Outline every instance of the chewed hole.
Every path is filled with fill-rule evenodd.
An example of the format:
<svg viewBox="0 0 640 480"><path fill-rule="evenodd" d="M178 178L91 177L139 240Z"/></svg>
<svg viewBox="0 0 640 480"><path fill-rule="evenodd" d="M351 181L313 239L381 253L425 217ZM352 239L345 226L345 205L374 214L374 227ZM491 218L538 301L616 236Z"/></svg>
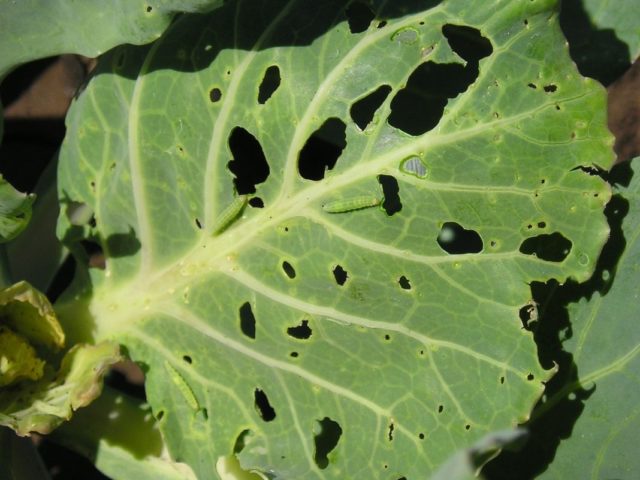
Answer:
<svg viewBox="0 0 640 480"><path fill-rule="evenodd" d="M212 88L209 92L209 98L212 103L216 103L217 102L221 99L222 95L222 93L220 89L216 87L217 88Z"/></svg>
<svg viewBox="0 0 640 480"><path fill-rule="evenodd" d="M398 282L401 288L405 290L411 290L411 288L412 288L409 280L406 276L402 275L398 280Z"/></svg>
<svg viewBox="0 0 640 480"><path fill-rule="evenodd" d="M313 333L311 329L308 324L308 320L302 320L299 326L291 327L287 328L287 334L292 337L297 339L304 340L308 339Z"/></svg>
<svg viewBox="0 0 640 480"><path fill-rule="evenodd" d="M537 86L536 85L532 83L528 83L527 87L528 86L530 88L535 90L536 88L537 90Z"/></svg>
<svg viewBox="0 0 640 480"><path fill-rule="evenodd" d="M335 166L338 159L346 146L346 124L339 118L332 117L326 120L321 127L312 134L307 140L299 155L298 164L298 170L300 175L305 179L318 181L323 179L327 169L332 170Z"/></svg>
<svg viewBox="0 0 640 480"><path fill-rule="evenodd" d="M188 363L186 364L193 364L192 357L188 355L184 355L182 358L184 362Z"/></svg>
<svg viewBox="0 0 640 480"><path fill-rule="evenodd" d="M467 63L466 67L459 64L440 64L429 61L418 66L412 73L407 81L406 86L395 94L390 104L391 112L388 118L388 124L410 135L415 136L421 135L433 129L439 123L448 100L457 96L466 90L475 80L477 76L477 67L474 71Z"/></svg>
<svg viewBox="0 0 640 480"><path fill-rule="evenodd" d="M425 178L428 172L426 167L422 161L418 156L411 156L403 161L401 165L402 170L408 173L416 176L420 178Z"/></svg>
<svg viewBox="0 0 640 480"><path fill-rule="evenodd" d="M391 422L388 427L388 439L389 441L393 441L393 434L395 427L394 423L392 422Z"/></svg>
<svg viewBox="0 0 640 480"><path fill-rule="evenodd" d="M529 381L533 381L535 377L534 376L533 374L529 373L527 376L527 380Z"/></svg>
<svg viewBox="0 0 640 480"><path fill-rule="evenodd" d="M200 220L197 218L195 218L195 222L196 226L198 229L202 229L202 226Z"/></svg>
<svg viewBox="0 0 640 480"><path fill-rule="evenodd" d="M259 197L251 197L248 202L251 207L254 208L264 208L264 204L263 200Z"/></svg>
<svg viewBox="0 0 640 480"><path fill-rule="evenodd" d="M443 405L439 405L438 408L438 413L442 413L444 409L444 406Z"/></svg>
<svg viewBox="0 0 640 480"><path fill-rule="evenodd" d="M297 358L299 355L299 353L295 351L292 351L290 354L291 357L293 358Z"/></svg>
<svg viewBox="0 0 640 480"><path fill-rule="evenodd" d="M484 37L478 29L469 26L459 25L447 24L442 27L442 33L446 38L452 50L466 61L477 65L480 59L487 57L492 54L493 48L491 43L488 38Z"/></svg>
<svg viewBox="0 0 640 480"><path fill-rule="evenodd" d="M288 278L293 279L296 277L296 272L293 266L287 261L283 261L282 266L283 271L284 271Z"/></svg>
<svg viewBox="0 0 640 480"><path fill-rule="evenodd" d="M383 191L384 199L382 203L382 207L389 216L391 216L401 211L402 207L399 194L399 187L398 182L395 177L388 175L379 175L378 179Z"/></svg>
<svg viewBox="0 0 640 480"><path fill-rule="evenodd" d="M397 93L391 103L391 113L388 119L390 125L412 136L421 135L433 129L439 123L449 99L454 98L466 91L475 81L479 73L478 67L480 59L489 55L494 51L489 40L481 35L480 31L472 27L448 24L443 26L442 31L452 49L467 62L465 66L455 63L443 64L430 61L421 64L412 72L404 88Z"/></svg>
<svg viewBox="0 0 640 480"><path fill-rule="evenodd" d="M256 320L249 302L245 302L239 309L239 313L240 327L243 334L249 338L254 339L256 338Z"/></svg>
<svg viewBox="0 0 640 480"><path fill-rule="evenodd" d="M246 430L241 431L237 437L233 449L233 453L236 454L240 453L245 447L247 443L248 437L253 433L248 429L244 429Z"/></svg>
<svg viewBox="0 0 640 480"><path fill-rule="evenodd" d="M258 98L258 104L265 104L279 87L281 82L280 70L278 66L272 64L265 72L261 83L259 87Z"/></svg>
<svg viewBox="0 0 640 480"><path fill-rule="evenodd" d="M505 377L503 376L501 376L499 380L501 385L505 383Z"/></svg>
<svg viewBox="0 0 640 480"><path fill-rule="evenodd" d="M256 137L242 127L235 127L232 131L229 138L229 147L233 155L233 160L228 163L229 170L235 175L234 184L236 192L240 195L242 195L256 192L256 185L265 182L269 175L270 169L263 151L262 147Z"/></svg>
<svg viewBox="0 0 640 480"><path fill-rule="evenodd" d="M148 13L152 12L153 8L152 6L147 6L145 10L146 10L147 14Z"/></svg>
<svg viewBox="0 0 640 480"><path fill-rule="evenodd" d="M350 4L345 11L349 26L350 32L354 34L366 31L375 17L375 13L364 3L360 1L357 1Z"/></svg>
<svg viewBox="0 0 640 480"><path fill-rule="evenodd" d="M335 421L328 417L324 417L323 419L318 421L319 429L318 433L314 437L315 450L314 455L314 460L319 469L325 469L329 464L329 455L336 447L342 434L342 429L338 422Z"/></svg>
<svg viewBox="0 0 640 480"><path fill-rule="evenodd" d="M552 93L557 91L557 86L554 84L548 84L550 85L545 85L543 88L544 91L548 93Z"/></svg>
<svg viewBox="0 0 640 480"><path fill-rule="evenodd" d="M483 247L483 241L479 234L474 230L467 230L457 223L453 222L445 222L442 227L440 232L437 238L437 242L444 251L450 254L459 254L478 253L482 251Z"/></svg>
<svg viewBox="0 0 640 480"><path fill-rule="evenodd" d="M163 418L165 414L164 410L160 410L156 415L156 417L157 421L161 421Z"/></svg>
<svg viewBox="0 0 640 480"><path fill-rule="evenodd" d="M351 106L350 111L351 118L361 131L364 131L374 118L375 114L392 90L389 85L382 85L373 92L361 99L357 101Z"/></svg>
<svg viewBox="0 0 640 480"><path fill-rule="evenodd" d="M339 286L343 286L346 282L348 278L348 272L340 265L336 265L332 271L336 282Z"/></svg>
<svg viewBox="0 0 640 480"><path fill-rule="evenodd" d="M273 421L276 417L276 413L274 409L271 405L268 398L266 393L262 390L257 387L254 391L254 405L261 418L266 422Z"/></svg>
<svg viewBox="0 0 640 480"><path fill-rule="evenodd" d="M558 232L550 234L543 234L525 239L520 246L519 251L524 254L536 256L542 260L554 262L561 262L566 259L570 252L572 247L572 242Z"/></svg>
<svg viewBox="0 0 640 480"><path fill-rule="evenodd" d="M418 436L420 440L424 440L425 438L425 434L421 432L418 435Z"/></svg>

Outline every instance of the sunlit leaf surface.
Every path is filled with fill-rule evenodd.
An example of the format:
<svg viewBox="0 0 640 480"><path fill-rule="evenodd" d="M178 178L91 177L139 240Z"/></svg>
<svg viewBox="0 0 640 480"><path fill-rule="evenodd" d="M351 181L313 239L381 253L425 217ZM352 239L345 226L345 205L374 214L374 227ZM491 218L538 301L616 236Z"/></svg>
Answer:
<svg viewBox="0 0 640 480"><path fill-rule="evenodd" d="M78 283L57 306L72 336L117 339L146 370L148 397L175 460L189 464L199 478L210 478L220 460L237 453L242 468L278 478L425 478L455 452L468 447L488 433L512 427L526 418L551 373L540 366L531 334L523 329L523 319L535 315L528 282L552 278L585 280L589 276L609 230L602 212L610 191L593 169L609 167L611 138L605 127L603 89L577 74L558 27L552 1L509 1L480 9L465 1L415 2L310 2L294 1L231 1L211 15L183 15L153 46L117 48L103 58L91 82L72 108L61 158L59 189L62 203L83 202L95 216L82 228L62 214L57 232L70 243L88 234L106 257L106 269L79 270Z"/></svg>

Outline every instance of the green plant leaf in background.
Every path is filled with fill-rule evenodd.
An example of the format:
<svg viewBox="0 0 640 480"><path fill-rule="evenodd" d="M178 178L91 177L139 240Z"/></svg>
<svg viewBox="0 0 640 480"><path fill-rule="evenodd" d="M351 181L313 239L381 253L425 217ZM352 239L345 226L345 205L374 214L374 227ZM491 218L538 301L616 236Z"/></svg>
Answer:
<svg viewBox="0 0 640 480"><path fill-rule="evenodd" d="M0 0L0 80L14 67L28 61L64 53L76 53L91 57L95 57L115 46L126 43L143 44L156 39L169 24L177 11L208 11L223 3L219 0L115 0L111 1L93 0Z"/></svg>
<svg viewBox="0 0 640 480"><path fill-rule="evenodd" d="M19 192L5 180L0 175L0 243L4 243L14 238L25 229L28 224L31 217L32 205L35 199L34 195L23 194Z"/></svg>
<svg viewBox="0 0 640 480"><path fill-rule="evenodd" d="M0 373L0 425L9 427L22 436L34 432L47 433L71 416L73 411L88 404L99 395L102 387L102 378L107 368L120 359L118 347L106 342L96 345L75 345L63 357L58 368L55 354L64 347L65 337L52 306L44 295L25 282L21 282L0 291Z"/></svg>
<svg viewBox="0 0 640 480"><path fill-rule="evenodd" d="M435 471L454 452L469 447L489 432L508 429L525 420L551 374L539 365L532 336L522 328L520 313L534 311L528 282L588 278L609 231L602 210L609 197L608 186L588 169L610 167L612 140L605 127L604 89L577 73L564 46L553 1L507 1L480 10L465 2L350 2L229 2L213 15L183 15L150 47L122 47L104 56L85 92L75 101L67 121L68 133L60 155L59 188L62 203L81 202L95 215L91 241L98 242L106 258L106 269L79 269L78 282L56 305L67 333L78 340L117 340L146 370L147 395L173 458L188 465L203 479L235 452L243 468L279 478L421 478ZM60 239L76 238L73 222L63 213L57 226Z"/></svg>
<svg viewBox="0 0 640 480"><path fill-rule="evenodd" d="M596 291L593 296L569 305L572 334L564 343L564 348L573 355L573 360L577 366L578 380L548 399L545 415L552 415L555 411L549 408L566 397L573 402L583 401L584 407L571 433L571 438L561 443L554 460L541 478L633 478L640 470L640 460L637 454L637 435L640 428L640 408L637 401L638 385L640 381L640 329L637 324L640 289L638 274L640 267L640 178L638 174L638 158L633 163L634 174L629 187L618 187L617 192L621 197L614 213L624 217L622 231L625 245L616 270L605 269L597 272L603 277L595 280L604 283L603 291Z"/></svg>
<svg viewBox="0 0 640 480"><path fill-rule="evenodd" d="M638 4L633 0L582 0L585 9L594 25L601 30L605 30L609 29L615 32L616 37L625 43L629 49L629 59L632 63L640 54L640 12L638 8Z"/></svg>
<svg viewBox="0 0 640 480"><path fill-rule="evenodd" d="M561 21L563 30L568 40L572 57L583 75L598 79L603 85L608 85L620 77L640 55L640 10L636 0L562 0Z"/></svg>

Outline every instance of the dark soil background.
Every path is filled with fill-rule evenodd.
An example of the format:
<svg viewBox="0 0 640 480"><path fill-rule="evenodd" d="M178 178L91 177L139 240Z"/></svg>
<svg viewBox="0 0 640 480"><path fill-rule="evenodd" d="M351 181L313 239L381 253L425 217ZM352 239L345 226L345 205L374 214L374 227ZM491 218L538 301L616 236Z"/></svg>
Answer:
<svg viewBox="0 0 640 480"><path fill-rule="evenodd" d="M40 174L57 151L64 136L64 116L75 93L95 64L94 60L72 55L62 56L30 63L17 69L5 79L0 88L0 98L5 108L4 138L0 150L0 173L22 192L32 191ZM611 31L594 30L580 6L580 1L566 0L561 18L565 32L570 42L572 56L583 74L596 78L607 86L609 103L609 127L616 137L615 149L619 163L640 155L640 60L628 65L628 50L625 57L624 46ZM53 480L90 480L107 478L96 471L91 462L38 436L35 441ZM111 385L127 390L139 396L143 395L141 372L131 365L122 365L107 379Z"/></svg>

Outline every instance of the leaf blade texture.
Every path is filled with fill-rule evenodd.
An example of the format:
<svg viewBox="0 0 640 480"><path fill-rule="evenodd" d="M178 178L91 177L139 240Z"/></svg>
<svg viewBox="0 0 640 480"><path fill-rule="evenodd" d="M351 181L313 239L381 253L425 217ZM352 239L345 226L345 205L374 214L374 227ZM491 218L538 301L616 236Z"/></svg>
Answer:
<svg viewBox="0 0 640 480"><path fill-rule="evenodd" d="M506 2L493 12L473 10L466 2L400 2L386 7L374 1L370 12L355 22L341 2L321 2L312 8L295 2L231 2L213 15L184 15L153 46L120 48L108 54L67 118L69 133L62 150L59 189L62 201L84 202L95 215L97 238L108 262L104 271L90 269L58 306L65 323L83 309L84 319L95 325L95 339L118 339L135 360L148 365L147 394L175 460L187 463L204 479L220 460L236 454L243 469L284 478L410 477L432 472L454 452L470 446L485 434L523 422L552 372L541 369L531 335L523 330L518 311L530 301L528 282L552 277L587 279L608 232L602 209L610 194L605 183L579 169L588 157L605 169L613 159L602 113L604 93L596 83L578 76L569 59L550 2ZM353 198L384 198L379 207L351 209ZM57 233L63 239L74 226L61 215ZM166 375L165 361L181 376L180 389ZM244 209L231 209L240 194L249 196ZM323 210L325 204L341 206L340 216ZM434 74L446 75L451 84L432 81ZM216 234L221 215L226 226ZM272 86L265 96L267 72Z"/></svg>

